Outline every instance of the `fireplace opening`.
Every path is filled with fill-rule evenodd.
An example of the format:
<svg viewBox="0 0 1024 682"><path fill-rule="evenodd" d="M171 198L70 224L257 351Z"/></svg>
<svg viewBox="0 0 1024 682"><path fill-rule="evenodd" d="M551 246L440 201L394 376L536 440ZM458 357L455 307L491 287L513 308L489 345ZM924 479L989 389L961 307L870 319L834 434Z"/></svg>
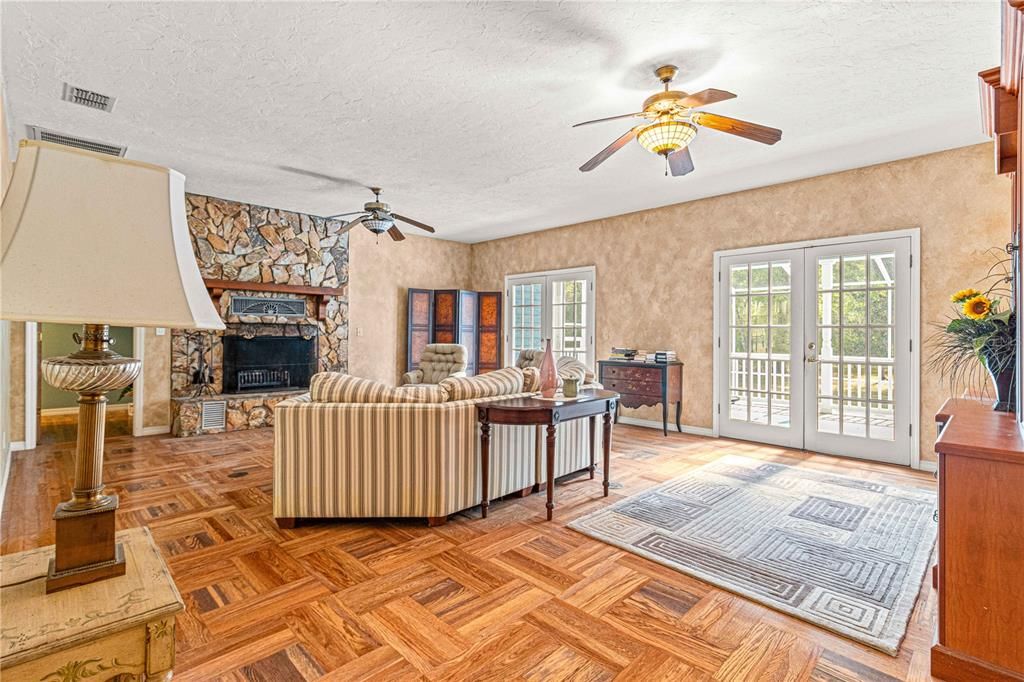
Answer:
<svg viewBox="0 0 1024 682"><path fill-rule="evenodd" d="M258 336L251 338L227 334L223 339L223 393L246 393L309 387L311 376L316 372L317 360L316 337L308 339L298 336Z"/></svg>

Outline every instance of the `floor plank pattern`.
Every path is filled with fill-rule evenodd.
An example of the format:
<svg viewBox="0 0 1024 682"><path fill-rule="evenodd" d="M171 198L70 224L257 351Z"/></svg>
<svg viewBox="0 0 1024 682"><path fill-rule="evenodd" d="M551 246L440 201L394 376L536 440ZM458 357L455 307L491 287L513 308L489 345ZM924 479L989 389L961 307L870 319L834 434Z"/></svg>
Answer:
<svg viewBox="0 0 1024 682"><path fill-rule="evenodd" d="M710 439L622 425L614 429L611 478L619 485L602 499L598 482L580 476L559 482L554 522L545 522L543 494L494 502L487 520L475 509L457 515L445 526L430 528L421 520L324 522L281 531L272 520L272 431L268 429L186 439L121 437L108 440L105 475L109 490L120 494L119 528L148 525L163 552L187 607L178 621L176 680L354 681L359 680L810 680L821 682L928 680L928 655L934 630L935 593L925 584L899 657L891 657L565 528L566 522L730 453L876 480L925 487L934 485L933 476L904 469L721 439ZM2 554L53 543L52 508L69 493L74 444L64 443L15 454L2 522Z"/></svg>

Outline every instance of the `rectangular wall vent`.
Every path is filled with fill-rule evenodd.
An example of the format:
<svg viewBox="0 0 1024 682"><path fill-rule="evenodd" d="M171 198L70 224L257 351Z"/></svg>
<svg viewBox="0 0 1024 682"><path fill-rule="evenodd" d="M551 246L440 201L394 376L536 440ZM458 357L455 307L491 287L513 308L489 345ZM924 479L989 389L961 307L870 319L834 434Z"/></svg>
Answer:
<svg viewBox="0 0 1024 682"><path fill-rule="evenodd" d="M28 125L27 130L27 138L33 140L37 140L60 144L95 152L124 157L127 150L127 146L120 146L45 129L39 126Z"/></svg>
<svg viewBox="0 0 1024 682"><path fill-rule="evenodd" d="M226 401L208 401L202 403L201 416L201 428L204 430L225 428L226 424Z"/></svg>
<svg viewBox="0 0 1024 682"><path fill-rule="evenodd" d="M306 304L304 299L277 298L242 296L233 296L231 300L230 313L236 315L270 316L293 317L302 318L306 316Z"/></svg>
<svg viewBox="0 0 1024 682"><path fill-rule="evenodd" d="M64 82L61 100L108 112L112 111L116 98L86 89L75 86Z"/></svg>

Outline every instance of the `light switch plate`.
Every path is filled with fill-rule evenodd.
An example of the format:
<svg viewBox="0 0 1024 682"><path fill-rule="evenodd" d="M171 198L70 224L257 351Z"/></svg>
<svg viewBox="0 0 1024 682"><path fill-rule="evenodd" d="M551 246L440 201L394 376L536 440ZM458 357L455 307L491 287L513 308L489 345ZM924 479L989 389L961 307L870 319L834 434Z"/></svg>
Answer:
<svg viewBox="0 0 1024 682"><path fill-rule="evenodd" d="M159 328L155 328L155 335L157 336L161 336L165 335L166 331L166 328L161 328L157 327Z"/></svg>

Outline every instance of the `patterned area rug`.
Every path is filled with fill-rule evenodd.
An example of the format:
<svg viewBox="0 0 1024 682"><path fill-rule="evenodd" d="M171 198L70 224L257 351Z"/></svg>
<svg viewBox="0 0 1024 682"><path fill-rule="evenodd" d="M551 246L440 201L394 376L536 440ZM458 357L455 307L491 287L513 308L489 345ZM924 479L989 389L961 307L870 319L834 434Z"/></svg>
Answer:
<svg viewBox="0 0 1024 682"><path fill-rule="evenodd" d="M735 456L728 456L568 524L578 531L894 655L904 635L935 540L936 528L932 518L936 503L934 492L863 480Z"/></svg>

